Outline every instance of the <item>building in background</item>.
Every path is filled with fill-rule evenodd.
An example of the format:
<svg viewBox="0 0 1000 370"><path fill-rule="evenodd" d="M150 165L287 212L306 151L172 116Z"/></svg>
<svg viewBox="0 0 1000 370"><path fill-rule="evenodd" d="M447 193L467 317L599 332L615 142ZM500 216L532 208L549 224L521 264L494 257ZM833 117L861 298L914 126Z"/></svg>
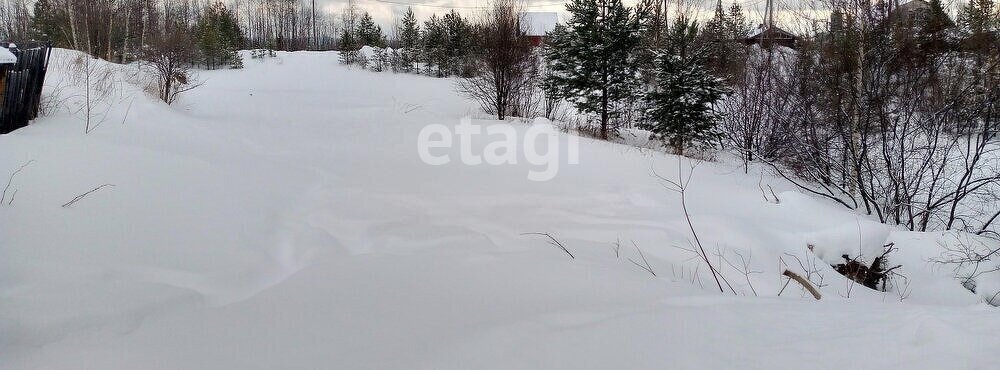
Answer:
<svg viewBox="0 0 1000 370"><path fill-rule="evenodd" d="M553 31L559 22L559 17L557 12L524 12L520 14L520 24L522 29L527 35L532 46L536 47L541 45L545 40L547 33Z"/></svg>

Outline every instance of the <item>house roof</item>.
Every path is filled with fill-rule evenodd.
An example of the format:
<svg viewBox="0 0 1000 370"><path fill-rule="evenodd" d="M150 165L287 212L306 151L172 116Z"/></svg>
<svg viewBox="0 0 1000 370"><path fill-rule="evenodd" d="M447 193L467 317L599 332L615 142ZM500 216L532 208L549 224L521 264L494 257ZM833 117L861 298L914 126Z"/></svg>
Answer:
<svg viewBox="0 0 1000 370"><path fill-rule="evenodd" d="M930 9L930 5L926 2L922 0L915 0L899 5L893 12L912 12Z"/></svg>
<svg viewBox="0 0 1000 370"><path fill-rule="evenodd" d="M746 39L753 39L762 37L765 32L769 30L773 33L770 36L780 38L796 38L796 36L790 32L784 30L776 26L768 27L762 24L755 28L750 31Z"/></svg>
<svg viewBox="0 0 1000 370"><path fill-rule="evenodd" d="M17 57L6 48L0 46L0 64L13 64L17 62Z"/></svg>
<svg viewBox="0 0 1000 370"><path fill-rule="evenodd" d="M559 21L558 13L554 12L524 12L520 14L521 28L528 36L542 36L554 30Z"/></svg>

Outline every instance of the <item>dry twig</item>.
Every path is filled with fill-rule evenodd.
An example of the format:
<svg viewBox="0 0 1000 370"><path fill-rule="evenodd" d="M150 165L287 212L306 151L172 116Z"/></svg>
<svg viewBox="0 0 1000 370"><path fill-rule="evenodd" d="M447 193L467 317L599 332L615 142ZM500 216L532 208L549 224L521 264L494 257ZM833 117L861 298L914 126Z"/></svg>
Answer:
<svg viewBox="0 0 1000 370"><path fill-rule="evenodd" d="M524 233L521 235L534 235L547 237L549 240L549 244L550 244L559 248L567 254L572 258L575 259L575 257L564 245L551 235L547 233Z"/></svg>
<svg viewBox="0 0 1000 370"><path fill-rule="evenodd" d="M35 162L34 160L29 160L21 166L11 174L0 198L0 204L2 204L7 197L6 195L12 183L14 177L24 169L28 166ZM10 200L6 202L9 206L13 201L14 195L16 194L16 190L12 194Z"/></svg>
<svg viewBox="0 0 1000 370"><path fill-rule="evenodd" d="M95 192L100 190L106 187L113 187L116 185L110 184L104 184L82 194L77 196L68 202L62 205L61 207L66 208L74 204L88 195Z"/></svg>

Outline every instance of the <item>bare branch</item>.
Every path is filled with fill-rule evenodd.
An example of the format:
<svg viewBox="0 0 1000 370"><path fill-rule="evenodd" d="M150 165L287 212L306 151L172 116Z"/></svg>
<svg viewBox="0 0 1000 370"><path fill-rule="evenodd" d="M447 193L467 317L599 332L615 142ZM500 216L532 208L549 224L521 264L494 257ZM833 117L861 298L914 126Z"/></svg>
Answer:
<svg viewBox="0 0 1000 370"><path fill-rule="evenodd" d="M524 233L520 235L530 235L543 236L549 239L549 243L559 248L567 254L572 258L575 259L575 256L559 241L551 235L547 233Z"/></svg>
<svg viewBox="0 0 1000 370"><path fill-rule="evenodd" d="M28 166L35 162L34 160L30 160L23 164L16 170L10 175L7 183L0 198L0 204L2 204L7 197L7 193L10 187L15 176L23 170ZM7 203L9 206L13 201L14 194L12 194L10 199Z"/></svg>
<svg viewBox="0 0 1000 370"><path fill-rule="evenodd" d="M116 185L110 184L103 184L74 198L60 207L66 208L71 206L82 199L90 194L100 190L106 187L113 187Z"/></svg>
<svg viewBox="0 0 1000 370"><path fill-rule="evenodd" d="M809 281L797 274L787 269L783 271L783 275L788 277L792 280L794 280L802 286L808 291L809 291L816 300L821 300L821 295L812 285Z"/></svg>

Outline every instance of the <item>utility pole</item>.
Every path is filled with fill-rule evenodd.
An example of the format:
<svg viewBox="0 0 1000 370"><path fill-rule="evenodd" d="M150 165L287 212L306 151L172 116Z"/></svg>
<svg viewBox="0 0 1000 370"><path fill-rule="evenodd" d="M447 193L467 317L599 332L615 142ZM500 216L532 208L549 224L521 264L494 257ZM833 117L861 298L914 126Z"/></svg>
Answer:
<svg viewBox="0 0 1000 370"><path fill-rule="evenodd" d="M764 28L761 41L762 46L768 48L770 54L773 41L773 32L774 28L773 17L773 0L767 0L766 9L765 22L763 26Z"/></svg>
<svg viewBox="0 0 1000 370"><path fill-rule="evenodd" d="M315 0L312 0L311 12L312 24L312 46L314 50L318 50L318 45L316 37L317 36L316 31L316 5Z"/></svg>

